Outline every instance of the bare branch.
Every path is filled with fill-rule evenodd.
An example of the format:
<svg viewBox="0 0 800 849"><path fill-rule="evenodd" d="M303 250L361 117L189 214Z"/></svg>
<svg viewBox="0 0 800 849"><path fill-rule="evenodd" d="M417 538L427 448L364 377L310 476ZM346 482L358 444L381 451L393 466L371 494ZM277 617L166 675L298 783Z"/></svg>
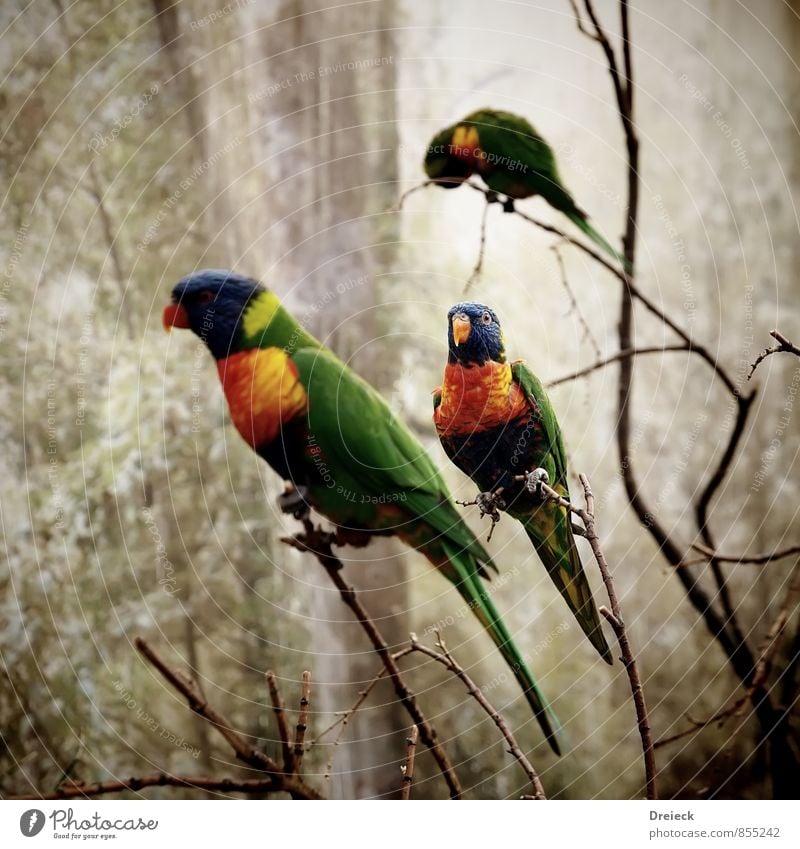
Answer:
<svg viewBox="0 0 800 849"><path fill-rule="evenodd" d="M491 718L502 734L509 746L508 751L520 764L531 782L536 799L547 799L538 774L519 746L503 717L491 704L486 698L480 689L461 666L457 663L447 648L439 631L436 629L438 652L420 643L415 634L411 633L411 645L414 650L423 653L443 665L464 683L469 693Z"/></svg>
<svg viewBox="0 0 800 849"><path fill-rule="evenodd" d="M491 205L488 199L482 212L480 234L480 244L478 257L475 265L468 279L464 291L465 296L476 281L480 278L482 270L485 253L488 211Z"/></svg>
<svg viewBox="0 0 800 849"><path fill-rule="evenodd" d="M288 723L286 718L285 707L278 688L275 673L271 670L266 671L266 678L275 717L281 745L283 762L285 771L291 772L293 762Z"/></svg>
<svg viewBox="0 0 800 849"><path fill-rule="evenodd" d="M397 203L390 211L395 212L400 212L403 208L403 206L408 197L417 192L429 186L435 185L435 181L427 180L416 185L402 193Z"/></svg>
<svg viewBox="0 0 800 849"><path fill-rule="evenodd" d="M252 746L242 734L234 729L229 721L208 704L202 696L196 683L168 665L142 637L136 637L133 643L143 657L180 693L185 697L190 709L207 721L226 741L232 748L237 758L253 768L271 774L274 778L276 787L289 793L295 798L320 799L320 794L298 777L284 775L278 764L264 752Z"/></svg>
<svg viewBox="0 0 800 849"><path fill-rule="evenodd" d="M791 353L800 358L800 348L776 329L769 333L779 344L767 348L761 352L751 366L747 379L750 380L759 364L769 356L776 353L782 352Z"/></svg>
<svg viewBox="0 0 800 849"><path fill-rule="evenodd" d="M402 775L402 783L401 798L404 800L409 800L413 780L418 730L416 726L413 725L406 740L406 759L405 764L401 767Z"/></svg>
<svg viewBox="0 0 800 849"><path fill-rule="evenodd" d="M673 352L691 352L691 348L685 344L677 344L668 346L653 346L636 348L620 351L587 367L548 382L546 386L550 388L578 379L628 357L634 357L651 354Z"/></svg>
<svg viewBox="0 0 800 849"><path fill-rule="evenodd" d="M692 561L688 561L683 565L688 565L713 559L721 563L749 564L762 565L796 555L800 554L800 545L754 555L739 555L723 554L698 543L693 543L691 547L705 556Z"/></svg>
<svg viewBox="0 0 800 849"><path fill-rule="evenodd" d="M585 318L567 277L565 265L560 251L557 244L550 247L555 255L559 269L561 281L569 299L571 312L574 312L583 330L582 340L588 340L593 348L595 355L597 359L601 358L602 353L595 337L588 323Z"/></svg>
<svg viewBox="0 0 800 849"><path fill-rule="evenodd" d="M587 37L595 41L599 41L598 37L588 29L585 25L576 0L568 0L573 11L578 30Z"/></svg>
<svg viewBox="0 0 800 849"><path fill-rule="evenodd" d="M122 780L91 783L69 782L62 785L53 793L23 795L6 797L11 800L35 799L40 800L58 800L94 797L128 791L137 792L147 787L162 786L171 786L215 792L256 794L261 793L281 792L287 789L286 779L273 777L243 780L228 778L217 778L202 776L181 776L164 773L156 774Z"/></svg>
<svg viewBox="0 0 800 849"><path fill-rule="evenodd" d="M306 519L303 520L304 532L293 537L283 538L284 542L302 551L312 553L318 560L339 592L344 602L353 612L385 666L398 698L420 731L420 737L432 754L447 784L452 798L462 798L462 789L451 763L438 738L437 733L425 717L418 704L414 695L405 683L396 661L375 624L358 599L354 589L345 582L341 574L343 565L332 549L332 536L323 532Z"/></svg>
<svg viewBox="0 0 800 849"><path fill-rule="evenodd" d="M638 727L642 744L646 781L647 799L657 799L656 768L654 749L645 698L636 662L621 613L611 573L600 543L596 528L594 513L594 499L588 478L583 474L578 475L584 490L585 508L578 508L545 483L540 483L539 487L543 495L578 516L585 526L585 537L589 543L603 579L612 609L601 607L599 612L607 619L613 630L620 646L621 660L627 672L637 717Z"/></svg>
<svg viewBox="0 0 800 849"><path fill-rule="evenodd" d="M299 773L302 765L303 756L305 749L304 743L308 720L308 715L310 699L310 684L311 676L309 671L303 671L302 676L302 685L300 703L300 709L296 726L292 772Z"/></svg>

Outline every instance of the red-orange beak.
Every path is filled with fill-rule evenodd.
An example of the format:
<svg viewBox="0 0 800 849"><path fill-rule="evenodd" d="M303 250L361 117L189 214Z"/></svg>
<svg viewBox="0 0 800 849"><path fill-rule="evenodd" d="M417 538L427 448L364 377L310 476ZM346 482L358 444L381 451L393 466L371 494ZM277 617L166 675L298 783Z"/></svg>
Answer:
<svg viewBox="0 0 800 849"><path fill-rule="evenodd" d="M173 328L179 328L190 329L189 317L185 308L179 304L171 303L166 306L163 311L162 320L165 331L169 332Z"/></svg>
<svg viewBox="0 0 800 849"><path fill-rule="evenodd" d="M452 329L454 342L457 347L467 341L471 332L471 320L463 313L457 313L452 320Z"/></svg>

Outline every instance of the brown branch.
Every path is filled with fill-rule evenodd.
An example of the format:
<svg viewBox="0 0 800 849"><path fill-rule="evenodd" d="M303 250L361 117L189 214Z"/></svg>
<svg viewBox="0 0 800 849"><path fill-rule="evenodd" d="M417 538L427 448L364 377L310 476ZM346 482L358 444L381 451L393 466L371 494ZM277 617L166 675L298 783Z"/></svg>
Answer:
<svg viewBox="0 0 800 849"><path fill-rule="evenodd" d="M237 758L253 768L273 776L277 786L289 793L296 798L318 799L322 798L319 793L304 782L300 777L284 775L278 764L264 752L251 745L243 735L234 729L229 721L206 702L195 682L167 664L143 638L137 637L134 641L134 645L143 657L180 693L185 697L191 710L204 719L223 737L233 750Z"/></svg>
<svg viewBox="0 0 800 849"><path fill-rule="evenodd" d="M576 315L579 323L582 327L583 333L581 341L588 340L592 346L597 359L600 359L602 355L599 345L580 307L578 300L573 291L568 279L563 258L557 244L553 245L551 249L555 255L560 275L562 285L566 292L570 302L570 311Z"/></svg>
<svg viewBox="0 0 800 849"><path fill-rule="evenodd" d="M309 742L307 749L320 743L322 738L339 726L343 726L333 745L340 739L342 731L354 714L368 697L374 688L387 673L387 669L383 666L360 692L351 707L344 711L328 726ZM395 662L413 651L412 647L407 647L391 655Z"/></svg>
<svg viewBox="0 0 800 849"><path fill-rule="evenodd" d="M585 508L577 507L546 484L539 483L541 493L550 500L555 502L576 515L582 520L585 528L585 538L589 543L601 573L611 608L600 607L600 612L611 625L620 647L621 659L627 673L636 713L638 728L642 745L646 782L647 799L657 799L656 768L654 749L645 698L636 662L621 613L611 573L600 543L594 515L594 499L588 478L583 473L579 477L584 492Z"/></svg>
<svg viewBox="0 0 800 849"><path fill-rule="evenodd" d="M63 785L53 792L42 794L30 794L6 797L10 800L34 799L39 800L58 800L93 797L127 791L136 792L147 787L160 786L171 786L202 790L209 792L234 792L251 794L260 793L282 792L292 785L292 781L287 782L285 778L270 777L255 779L216 778L203 776L181 776L164 773L119 780L91 783L70 782Z"/></svg>
<svg viewBox="0 0 800 849"><path fill-rule="evenodd" d="M665 346L653 346L634 348L618 352L596 362L589 366L550 381L545 385L550 388L578 379L628 357L634 357L651 354L673 352L691 352L691 348L685 343Z"/></svg>
<svg viewBox="0 0 800 849"><path fill-rule="evenodd" d="M764 689L772 667L772 662L783 638L786 626L794 610L800 590L800 559L794 567L785 599L763 642L760 653L755 665L752 680L745 693L732 704L705 720L695 720L686 713L686 717L693 727L657 741L655 746L660 747L677 741L715 723L723 724L729 717L742 717L748 701L752 702L755 695Z"/></svg>
<svg viewBox="0 0 800 849"><path fill-rule="evenodd" d="M406 757L405 764L401 767L402 775L402 781L401 798L404 800L409 800L413 780L418 730L416 726L413 725L406 740Z"/></svg>
<svg viewBox="0 0 800 849"><path fill-rule="evenodd" d="M538 774L519 746L503 717L491 704L486 698L480 689L461 666L455 660L447 648L438 629L433 629L437 636L437 643L440 653L420 643L415 634L411 633L411 645L414 650L424 654L445 666L448 670L462 681L471 695L491 718L502 734L508 744L508 751L520 764L531 782L536 799L547 799Z"/></svg>
<svg viewBox="0 0 800 849"><path fill-rule="evenodd" d="M310 683L311 677L309 671L303 671L300 703L300 707L296 729L294 747L294 754L292 764L292 772L299 773L301 769L304 751L305 734L307 729L311 687Z"/></svg>
<svg viewBox="0 0 800 849"><path fill-rule="evenodd" d="M275 715L278 732L281 744L283 762L285 771L291 772L293 760L290 742L289 729L285 711L285 707L281 695L279 691L275 674L271 669L266 672L266 677L272 705Z"/></svg>
<svg viewBox="0 0 800 849"><path fill-rule="evenodd" d="M597 41L599 40L595 34L588 30L585 26L578 6L576 0L569 0L579 32L591 39Z"/></svg>
<svg viewBox="0 0 800 849"><path fill-rule="evenodd" d="M783 549L754 555L737 555L723 554L698 543L693 543L691 547L705 556L692 561L688 561L683 565L689 565L693 563L705 562L712 558L721 563L747 564L762 565L796 555L800 554L800 544Z"/></svg>
<svg viewBox="0 0 800 849"><path fill-rule="evenodd" d="M685 715L686 719L692 724L692 727L683 731L655 741L654 748L659 748L680 740L697 732L715 723L723 724L725 720L731 716L739 706L739 701L734 705L724 709L710 717L704 720L699 720L692 718L687 712ZM742 702L746 701L746 697L742 697Z"/></svg>
<svg viewBox="0 0 800 849"><path fill-rule="evenodd" d="M702 360L714 371L729 393L737 398L739 392L733 380L706 347L692 338L689 333L668 316L662 309L634 284L633 279L594 248L574 237L558 227L540 220L522 211L516 205L511 212L533 225L556 236L561 240L570 244L582 251L616 277L630 293L635 298L654 316L684 341L688 349ZM494 194L489 190L467 180L466 185L488 197Z"/></svg>
<svg viewBox="0 0 800 849"><path fill-rule="evenodd" d="M463 790L447 755L438 739L436 731L427 720L419 706L414 695L405 683L398 666L386 642L367 612L358 599L354 589L345 582L341 574L343 565L332 549L332 536L316 528L308 519L303 519L305 532L282 540L298 549L313 554L318 560L339 592L342 599L356 617L383 663L391 680L398 698L420 731L420 737L433 756L448 786L451 798L461 798Z"/></svg>
<svg viewBox="0 0 800 849"><path fill-rule="evenodd" d="M713 473L697 499L695 505L695 518L698 530L705 545L713 551L717 546L708 521L708 514L712 500L729 473L739 445L743 437L747 421L756 392L755 390L746 396L739 395L736 399L737 415L727 445ZM737 645L736 654L742 668L752 668L753 658L744 633L738 621L725 576L718 561L712 557L709 563L725 618ZM746 683L749 678L742 678Z"/></svg>
<svg viewBox="0 0 800 849"><path fill-rule="evenodd" d="M414 186L401 194L396 205L389 211L396 212L400 212L403 208L405 202L409 196L429 186L435 185L435 181L427 180Z"/></svg>
<svg viewBox="0 0 800 849"><path fill-rule="evenodd" d="M468 279L464 289L465 296L472 286L478 279L481 275L485 253L488 214L491 204L487 199L482 213L480 233L480 243L478 256L474 267Z"/></svg>
<svg viewBox="0 0 800 849"><path fill-rule="evenodd" d="M714 609L712 599L686 564L685 552L655 516L645 500L633 466L630 448L631 418L631 398L633 382L633 358L620 359L618 402L618 419L616 432L622 477L627 498L636 515L652 536L666 560L674 567L688 598L726 654L731 665L745 686L749 685L753 672L753 657L748 647L743 643L741 629L730 615L733 611L721 571L714 569L726 615L722 616ZM607 58L627 148L627 166L628 199L623 252L631 272L625 275L619 321L619 347L621 351L633 349L633 299L638 298L653 314L658 314L634 287L635 249L639 194L639 145L634 123L633 96L634 89L627 1L621 0L619 5L622 25L625 79L621 79L616 57L589 0L583 1ZM715 473L701 496L697 511L702 535L714 545L708 530L705 512L715 491L726 476L741 437L752 398L743 399L736 384L705 347L696 343L668 317L661 313L663 322L680 336L710 366L737 403L737 423ZM776 725L776 715L766 693L756 693L754 697L762 727L767 735Z"/></svg>
<svg viewBox="0 0 800 849"><path fill-rule="evenodd" d="M800 358L800 348L776 329L769 333L779 344L763 350L752 364L747 379L750 380L759 364L770 355L781 352L791 353Z"/></svg>

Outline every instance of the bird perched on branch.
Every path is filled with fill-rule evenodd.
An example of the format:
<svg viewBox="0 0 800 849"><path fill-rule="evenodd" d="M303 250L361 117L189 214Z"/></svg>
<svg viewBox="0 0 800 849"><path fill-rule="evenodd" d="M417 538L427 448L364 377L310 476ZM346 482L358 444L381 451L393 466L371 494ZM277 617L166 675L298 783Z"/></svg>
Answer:
<svg viewBox="0 0 800 849"><path fill-rule="evenodd" d="M520 521L550 576L591 643L608 663L613 662L574 540L570 516L565 508L541 496L539 483L547 483L562 497L569 499L565 450L555 414L542 384L523 362L507 362L502 330L495 312L482 304L467 302L454 305L448 313L448 358L442 386L434 392L434 422L442 445L449 458L478 485L481 491L475 503L496 522L502 510Z"/></svg>
<svg viewBox="0 0 800 849"><path fill-rule="evenodd" d="M514 201L539 195L551 206L562 213L612 259L627 268L627 262L589 222L587 214L580 209L562 182L553 150L526 119L512 113L484 108L472 113L461 121L439 132L428 146L424 162L425 172L430 180L445 188L455 188L476 173L494 194L505 196L504 210L513 211Z"/></svg>
<svg viewBox="0 0 800 849"><path fill-rule="evenodd" d="M558 726L526 663L481 582L497 566L461 518L440 475L420 443L395 416L379 394L302 327L281 305L276 295L257 282L225 270L206 270L187 276L176 285L162 317L166 328L189 328L205 342L214 358L233 422L242 437L289 485L281 500L282 509L302 516L310 505L336 525L337 542L364 546L374 534L395 535L422 554L455 585L508 662L555 753L560 751L554 728Z"/></svg>

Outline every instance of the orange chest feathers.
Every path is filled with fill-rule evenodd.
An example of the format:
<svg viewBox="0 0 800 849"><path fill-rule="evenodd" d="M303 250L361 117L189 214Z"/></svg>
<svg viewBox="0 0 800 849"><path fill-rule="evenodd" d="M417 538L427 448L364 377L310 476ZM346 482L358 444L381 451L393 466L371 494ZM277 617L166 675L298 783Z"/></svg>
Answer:
<svg viewBox="0 0 800 849"><path fill-rule="evenodd" d="M243 439L255 449L270 443L277 437L282 426L290 420L307 411L308 399L300 380L296 367L281 348L251 349L235 354L217 362L218 371L233 422Z"/></svg>
<svg viewBox="0 0 800 849"><path fill-rule="evenodd" d="M500 426L525 415L530 407L524 394L512 377L511 368L508 363L489 362L484 365L467 368L457 363L446 365L441 392L441 401L434 414L434 423L440 436L469 432Z"/></svg>

